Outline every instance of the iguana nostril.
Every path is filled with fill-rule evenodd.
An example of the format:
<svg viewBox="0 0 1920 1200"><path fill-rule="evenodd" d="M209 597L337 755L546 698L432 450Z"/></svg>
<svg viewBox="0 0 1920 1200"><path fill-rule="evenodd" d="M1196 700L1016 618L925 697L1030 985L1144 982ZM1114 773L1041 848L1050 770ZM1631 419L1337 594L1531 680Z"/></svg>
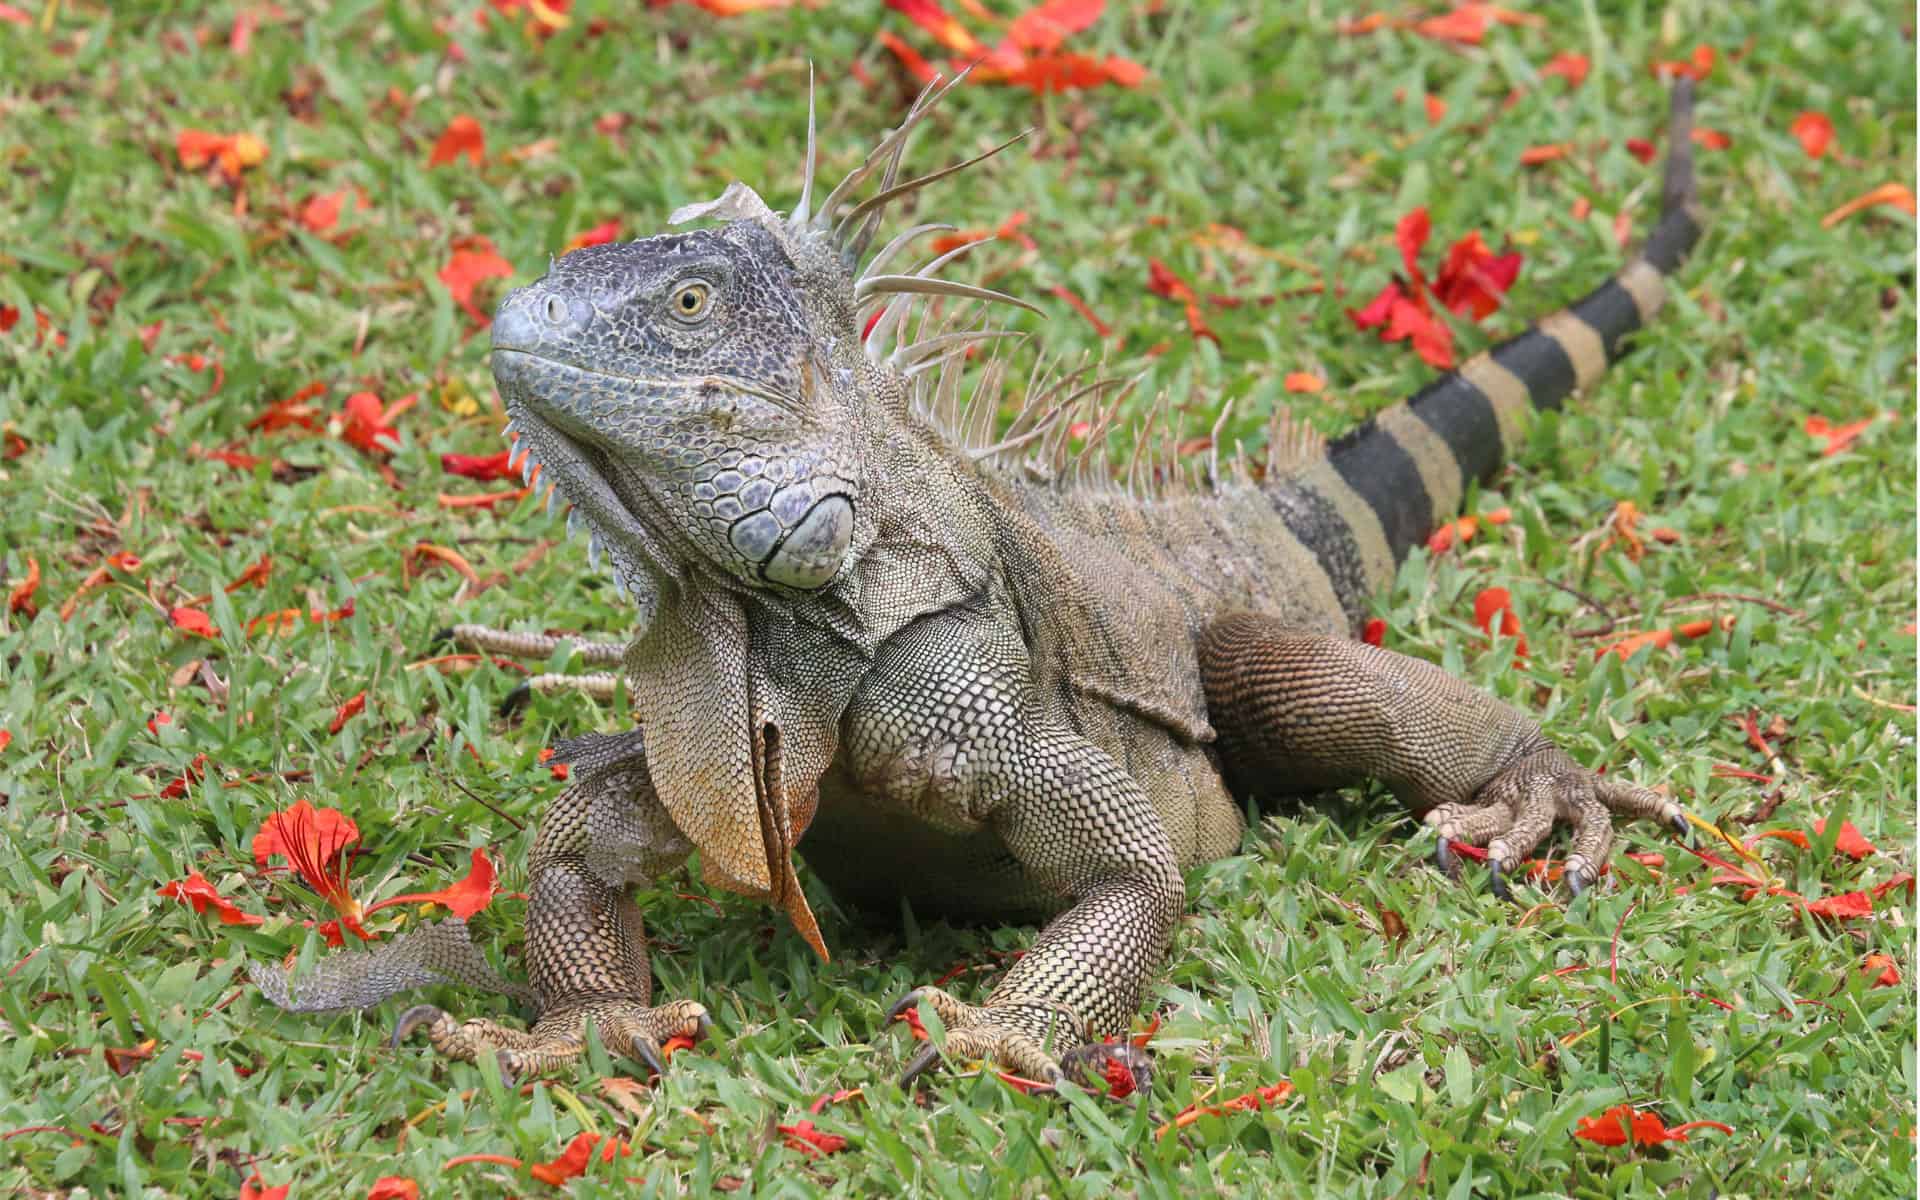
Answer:
<svg viewBox="0 0 1920 1200"><path fill-rule="evenodd" d="M549 322L556 325L564 323L568 316L568 309L566 304L558 295L549 295L545 302L545 316Z"/></svg>

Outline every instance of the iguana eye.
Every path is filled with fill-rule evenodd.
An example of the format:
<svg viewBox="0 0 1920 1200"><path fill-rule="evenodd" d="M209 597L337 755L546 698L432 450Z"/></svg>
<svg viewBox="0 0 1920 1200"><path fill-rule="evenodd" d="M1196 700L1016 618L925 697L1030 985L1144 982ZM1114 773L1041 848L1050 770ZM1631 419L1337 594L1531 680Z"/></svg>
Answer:
<svg viewBox="0 0 1920 1200"><path fill-rule="evenodd" d="M711 288L705 281L693 280L679 284L673 291L670 302L670 308L674 316L681 321L691 323L704 318L710 306Z"/></svg>

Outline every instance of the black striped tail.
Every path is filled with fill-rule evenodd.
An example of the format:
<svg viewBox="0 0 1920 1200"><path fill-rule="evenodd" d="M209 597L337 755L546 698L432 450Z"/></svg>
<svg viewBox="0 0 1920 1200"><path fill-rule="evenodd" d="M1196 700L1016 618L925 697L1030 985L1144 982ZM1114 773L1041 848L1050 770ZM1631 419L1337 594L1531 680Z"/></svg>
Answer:
<svg viewBox="0 0 1920 1200"><path fill-rule="evenodd" d="M1383 411L1328 445L1325 460L1289 474L1268 493L1296 536L1319 556L1351 618L1364 617L1369 597L1390 580L1393 570L1413 546L1423 544L1438 524L1456 512L1469 483L1487 477L1517 450L1532 409L1558 409L1569 395L1590 385L1629 348L1628 336L1650 322L1665 300L1665 278L1677 269L1702 234L1692 155L1692 80L1682 77L1672 90L1662 217L1637 256L1596 290L1510 339L1476 355L1405 402Z"/></svg>

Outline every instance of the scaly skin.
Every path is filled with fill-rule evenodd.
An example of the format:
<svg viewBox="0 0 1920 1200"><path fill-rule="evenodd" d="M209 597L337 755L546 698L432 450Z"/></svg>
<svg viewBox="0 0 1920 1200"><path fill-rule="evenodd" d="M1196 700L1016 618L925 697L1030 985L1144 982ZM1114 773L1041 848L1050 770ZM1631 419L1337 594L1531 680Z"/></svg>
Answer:
<svg viewBox="0 0 1920 1200"><path fill-rule="evenodd" d="M900 319L916 292L955 292L932 275L858 274L872 219L892 195L899 148L923 104L814 215L806 193L787 219L742 187L676 216L723 218L719 227L576 251L503 301L493 325L494 372L514 427L639 603L642 622L623 662L643 733L583 744L575 783L548 814L532 861L527 953L541 1018L528 1034L418 1008L401 1020L457 1058L494 1050L513 1071L547 1071L578 1056L587 1020L616 1048L653 1062L661 1038L705 1021L696 1003L653 1007L639 916L622 890L699 852L710 882L781 905L820 953L826 952L793 870L794 848L846 902L980 919L1046 919L1036 943L981 1005L919 988L891 1010L926 1003L948 1028L946 1051L1049 1081L1129 1055L1099 1041L1127 1028L1184 906L1183 870L1239 847L1242 797L1383 777L1446 838L1489 844L1497 884L1562 819L1574 826L1566 879L1577 892L1599 876L1618 813L1686 825L1670 800L1578 767L1524 715L1420 662L1350 640L1398 562L1516 442L1529 414L1592 382L1664 299L1664 280L1696 238L1684 82L1677 88L1665 217L1641 256L1606 285L1325 448L1274 426L1263 479L1214 469L1209 488L1137 497L1110 482L1076 483L1062 431L1076 413L1099 418L1104 397L1085 389L1015 426L1014 445L970 451L949 409L958 366L911 382L904 368L958 345L952 334L910 344ZM444 940L387 948L398 975L478 976ZM372 991L326 976L301 988L303 1007L364 1003ZM510 651L513 635L466 630L468 642ZM880 171L876 199L854 206L853 185ZM935 1061L930 1047L908 1065L909 1079ZM864 340L867 304L888 304Z"/></svg>

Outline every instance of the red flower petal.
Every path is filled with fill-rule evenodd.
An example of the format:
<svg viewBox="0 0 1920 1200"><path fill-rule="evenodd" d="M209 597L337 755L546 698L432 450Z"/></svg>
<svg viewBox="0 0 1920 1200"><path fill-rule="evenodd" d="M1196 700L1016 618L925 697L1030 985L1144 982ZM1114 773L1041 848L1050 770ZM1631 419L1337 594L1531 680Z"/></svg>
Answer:
<svg viewBox="0 0 1920 1200"><path fill-rule="evenodd" d="M1839 920L1868 917L1873 913L1872 901L1866 892L1856 891L1804 903L1804 910L1811 915Z"/></svg>
<svg viewBox="0 0 1920 1200"><path fill-rule="evenodd" d="M1566 79L1570 88L1579 88L1589 72L1589 61L1586 56L1571 52L1562 52L1554 56L1547 64L1540 68L1538 73L1543 77L1559 76Z"/></svg>
<svg viewBox="0 0 1920 1200"><path fill-rule="evenodd" d="M451 474L483 481L488 481L512 478L514 473L510 465L515 451L504 450L492 455L480 456L463 455L447 453L441 456L441 464L444 472Z"/></svg>
<svg viewBox="0 0 1920 1200"><path fill-rule="evenodd" d="M1824 158L1830 147L1835 134L1832 120L1820 111L1802 111L1790 124L1790 132L1800 143L1807 156L1815 159Z"/></svg>
<svg viewBox="0 0 1920 1200"><path fill-rule="evenodd" d="M485 279L493 277L511 277L514 273L512 265L498 254L490 240L483 236L458 240L450 260L438 273L438 277L454 300L479 324L489 324L490 318L475 308L472 297L476 285Z"/></svg>
<svg viewBox="0 0 1920 1200"><path fill-rule="evenodd" d="M1628 138L1624 143L1630 154L1643 164L1651 163L1656 156L1656 149L1653 143L1647 139L1637 138Z"/></svg>
<svg viewBox="0 0 1920 1200"><path fill-rule="evenodd" d="M241 1185L238 1200L286 1200L291 1188L291 1184L267 1187L259 1174L255 1172Z"/></svg>
<svg viewBox="0 0 1920 1200"><path fill-rule="evenodd" d="M177 606L169 611L169 620L173 626L185 633L209 639L217 639L221 632L213 624L209 615L200 609L184 606Z"/></svg>
<svg viewBox="0 0 1920 1200"><path fill-rule="evenodd" d="M160 896L176 899L191 906L196 913L204 913L210 908L214 909L223 925L257 926L264 923L264 917L244 912L220 894L216 886L196 869L183 880L171 881L156 890Z"/></svg>
<svg viewBox="0 0 1920 1200"><path fill-rule="evenodd" d="M532 1165L528 1169L530 1175L537 1180L557 1187L569 1180L583 1174L595 1157L595 1149L603 1139L596 1133L583 1132L576 1135L562 1154L550 1162ZM600 1149L598 1157L604 1162L612 1162L617 1157L630 1156L631 1148L626 1142L616 1139L606 1139L606 1145Z"/></svg>
<svg viewBox="0 0 1920 1200"><path fill-rule="evenodd" d="M1512 610L1510 594L1505 588L1493 587L1484 589L1476 595L1474 606L1476 624L1491 637L1497 633L1501 636L1514 638L1518 641L1514 657L1524 659L1527 655L1527 643L1516 616ZM1497 631L1494 622L1498 617Z"/></svg>
<svg viewBox="0 0 1920 1200"><path fill-rule="evenodd" d="M1057 49L1067 36L1087 28L1100 16L1104 6L1104 0L1047 0L1016 17L1008 27L1005 42L1020 50L1047 53Z"/></svg>
<svg viewBox="0 0 1920 1200"><path fill-rule="evenodd" d="M619 237L621 227L618 219L611 219L577 235L567 243L566 250L569 251L591 246L611 243Z"/></svg>
<svg viewBox="0 0 1920 1200"><path fill-rule="evenodd" d="M429 166L437 166L452 162L464 155L476 167L484 162L484 132L478 121L470 115L462 114L453 117L434 146L429 159Z"/></svg>
<svg viewBox="0 0 1920 1200"><path fill-rule="evenodd" d="M1415 284L1416 293L1425 280L1419 264L1419 255L1430 235L1431 222L1427 209L1423 206L1410 211L1396 225L1395 240L1401 252L1406 273Z"/></svg>
<svg viewBox="0 0 1920 1200"><path fill-rule="evenodd" d="M1387 626L1386 620L1376 617L1368 620L1365 624L1362 637L1364 643L1378 647L1383 645Z"/></svg>
<svg viewBox="0 0 1920 1200"><path fill-rule="evenodd" d="M337 734L352 717L364 711L366 703L366 692L363 690L337 707L329 727L330 734Z"/></svg>
<svg viewBox="0 0 1920 1200"><path fill-rule="evenodd" d="M1857 861L1877 852L1876 847L1867 841L1859 829L1849 819L1842 822L1834 847L1835 851L1844 854ZM1815 834L1825 834L1827 821L1818 818L1814 823Z"/></svg>
<svg viewBox="0 0 1920 1200"><path fill-rule="evenodd" d="M340 435L341 439L365 453L376 455L388 454L398 449L398 431L386 423L385 414L386 408L376 393L362 391L350 395L344 404Z"/></svg>
<svg viewBox="0 0 1920 1200"><path fill-rule="evenodd" d="M484 850L475 848L472 852L471 870L467 876L454 884L434 892L406 894L385 899L367 908L366 916L385 908L408 903L431 903L445 905L455 916L466 919L488 907L496 892L496 870Z"/></svg>
<svg viewBox="0 0 1920 1200"><path fill-rule="evenodd" d="M1867 955L1862 965L1862 972L1875 975L1873 987L1896 986L1901 982L1901 975L1894 960L1885 954L1876 953Z"/></svg>
<svg viewBox="0 0 1920 1200"><path fill-rule="evenodd" d="M1361 309L1347 309L1346 314L1359 331L1385 325L1390 318L1394 302L1404 297L1401 285L1396 281L1388 283L1374 299Z"/></svg>

